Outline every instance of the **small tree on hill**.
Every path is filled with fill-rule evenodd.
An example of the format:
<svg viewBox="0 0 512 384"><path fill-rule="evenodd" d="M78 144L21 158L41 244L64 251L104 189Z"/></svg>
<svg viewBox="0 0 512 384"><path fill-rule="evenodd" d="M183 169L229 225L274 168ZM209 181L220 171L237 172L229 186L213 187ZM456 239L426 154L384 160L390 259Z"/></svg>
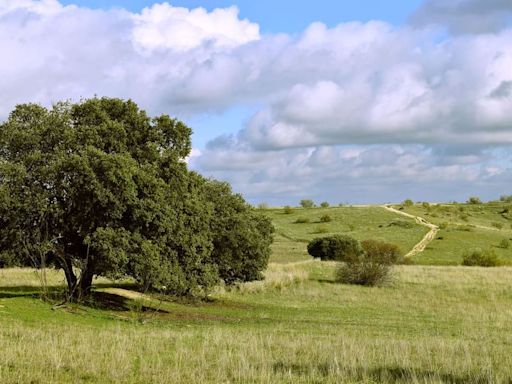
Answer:
<svg viewBox="0 0 512 384"><path fill-rule="evenodd" d="M304 208L313 208L314 206L314 202L312 200L308 199L304 199L300 201L300 205Z"/></svg>
<svg viewBox="0 0 512 384"><path fill-rule="evenodd" d="M474 204L474 205L478 204L482 204L482 202L480 198L476 196L473 196L471 197L467 200L468 205L469 204Z"/></svg>

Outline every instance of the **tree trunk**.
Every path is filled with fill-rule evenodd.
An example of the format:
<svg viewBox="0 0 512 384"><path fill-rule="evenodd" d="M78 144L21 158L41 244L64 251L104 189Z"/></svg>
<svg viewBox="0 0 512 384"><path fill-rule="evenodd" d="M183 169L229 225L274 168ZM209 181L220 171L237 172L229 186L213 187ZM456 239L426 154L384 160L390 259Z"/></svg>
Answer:
<svg viewBox="0 0 512 384"><path fill-rule="evenodd" d="M92 270L93 269L87 268L86 269L82 271L81 275L80 280L78 283L77 292L77 298L76 296L77 301L79 301L86 297L86 296L90 294L92 285L92 282L94 274Z"/></svg>

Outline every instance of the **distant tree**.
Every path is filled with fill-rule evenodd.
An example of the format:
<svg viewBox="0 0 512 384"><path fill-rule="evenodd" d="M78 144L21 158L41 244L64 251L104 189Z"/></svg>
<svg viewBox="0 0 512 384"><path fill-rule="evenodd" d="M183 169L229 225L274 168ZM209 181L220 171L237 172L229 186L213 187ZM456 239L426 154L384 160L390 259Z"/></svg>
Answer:
<svg viewBox="0 0 512 384"><path fill-rule="evenodd" d="M469 204L482 204L482 202L480 198L475 196L473 196L471 197L467 200L468 205Z"/></svg>
<svg viewBox="0 0 512 384"><path fill-rule="evenodd" d="M292 214L293 212L293 211L292 207L288 206L285 206L283 210L283 213L286 214Z"/></svg>
<svg viewBox="0 0 512 384"><path fill-rule="evenodd" d="M314 207L314 202L312 200L306 199L304 199L300 201L300 205L304 208L310 208Z"/></svg>
<svg viewBox="0 0 512 384"><path fill-rule="evenodd" d="M414 202L410 199L406 199L405 201L404 199L403 205L409 207L409 206L413 206L414 204Z"/></svg>
<svg viewBox="0 0 512 384"><path fill-rule="evenodd" d="M54 265L63 270L66 278L69 300L77 301L89 293L94 276L118 277L131 276L144 289L158 289L170 294L189 295L204 292L219 281L220 275L230 281L224 261L219 258L220 246L230 251L237 245L240 249L225 257L233 262L237 271L244 265L249 269L246 275L234 274L236 279L256 278L267 258L270 231L267 219L256 217L237 195L232 196L226 186L215 186L196 173L188 171L185 160L191 149L191 129L179 121L164 115L150 119L134 102L105 98L95 98L76 104L59 102L51 110L31 104L17 106L0 128L0 250L18 264ZM233 204L234 208L220 207L218 203ZM257 242L262 249L255 250Z"/></svg>
<svg viewBox="0 0 512 384"><path fill-rule="evenodd" d="M258 204L258 209L263 210L269 209L269 207L268 203L264 202Z"/></svg>
<svg viewBox="0 0 512 384"><path fill-rule="evenodd" d="M510 203L512 202L512 195L503 195L500 197L500 201Z"/></svg>
<svg viewBox="0 0 512 384"><path fill-rule="evenodd" d="M325 201L323 202L319 205L323 208L328 208L330 206L328 202Z"/></svg>

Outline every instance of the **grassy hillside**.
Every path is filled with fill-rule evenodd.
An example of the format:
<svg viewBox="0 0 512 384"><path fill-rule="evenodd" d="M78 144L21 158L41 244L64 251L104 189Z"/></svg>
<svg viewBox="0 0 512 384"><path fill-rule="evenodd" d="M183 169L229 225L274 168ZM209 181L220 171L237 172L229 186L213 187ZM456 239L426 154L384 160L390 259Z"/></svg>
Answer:
<svg viewBox="0 0 512 384"><path fill-rule="evenodd" d="M284 209L272 209L264 211L271 217L276 229L276 234L271 262L291 262L311 259L306 250L307 243L315 237L338 233L346 234L360 240L372 238L391 242L397 244L405 254L429 231L426 227L417 225L413 219L399 216L378 206L368 207L348 207L316 208L305 209L301 208L293 208L291 213L286 214ZM321 218L328 214L333 221L322 223ZM309 221L306 223L298 223L298 221Z"/></svg>
<svg viewBox="0 0 512 384"><path fill-rule="evenodd" d="M378 207L338 207L322 209L295 209L287 215L282 209L267 210L278 229L272 259L264 281L248 283L229 289L220 286L208 301L186 302L138 294L126 280L114 283L105 279L95 280L95 305L57 305L58 301L40 301L39 274L29 269L0 269L0 383L270 383L512 383L512 267L491 268L413 265L396 267L393 283L384 287L370 288L337 284L334 280L335 264L311 260L305 248L310 239L332 233L345 233L359 239L374 238L397 243L406 253L428 230L411 219ZM492 206L446 206L432 207L414 206L403 209L444 227L426 251L415 256L416 263L459 264L462 250L474 246L494 246L511 233L502 207ZM55 271L49 271L48 278L50 296L62 289L65 277ZM509 251L501 248L497 252L506 260ZM330 214L331 222L321 223L320 217ZM457 229L461 225L472 225L471 231ZM495 223L503 222L501 230Z"/></svg>
<svg viewBox="0 0 512 384"><path fill-rule="evenodd" d="M138 383L201 382L326 383L421 382L482 383L505 382L512 377L511 268L481 268L405 266L397 269L395 284L381 288L366 288L333 284L333 265L316 261L289 265L271 264L268 281L248 284L236 290L216 292L212 302L189 304L151 301L144 305L160 308L160 312L130 312L118 302L119 297L111 296L120 305L107 310L73 306L52 310L50 305L31 296L30 284L38 284L31 271L1 271L0 279L0 383ZM17 289L15 282L22 274L24 289Z"/></svg>
<svg viewBox="0 0 512 384"><path fill-rule="evenodd" d="M505 264L512 265L512 204L496 203L494 204L461 204L423 205L419 204L409 207L402 207L405 212L421 217L441 227L436 239L427 248L424 252L415 257L415 262L419 264L455 265L461 263L464 251L479 248L484 249L493 248ZM509 248L502 248L499 244L505 239L509 240L511 244Z"/></svg>

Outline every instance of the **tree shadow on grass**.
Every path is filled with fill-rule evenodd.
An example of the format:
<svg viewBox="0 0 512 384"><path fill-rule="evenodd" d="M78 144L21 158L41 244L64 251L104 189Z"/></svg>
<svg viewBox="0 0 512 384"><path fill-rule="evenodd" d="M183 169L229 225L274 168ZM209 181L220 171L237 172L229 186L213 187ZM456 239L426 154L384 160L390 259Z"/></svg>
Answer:
<svg viewBox="0 0 512 384"><path fill-rule="evenodd" d="M142 312L147 312L168 313L168 311L142 304L137 304L135 300L118 295L114 293L105 292L96 289L117 288L132 290L137 286L132 283L101 283L99 284L94 284L91 294L80 303L81 306L102 310L121 311L131 311L135 309ZM43 293L43 288L39 286L27 286L0 286L0 299L5 298L18 298L23 297L40 299ZM64 286L50 286L46 288L46 293L49 300L57 302L61 301L65 298L66 290Z"/></svg>

